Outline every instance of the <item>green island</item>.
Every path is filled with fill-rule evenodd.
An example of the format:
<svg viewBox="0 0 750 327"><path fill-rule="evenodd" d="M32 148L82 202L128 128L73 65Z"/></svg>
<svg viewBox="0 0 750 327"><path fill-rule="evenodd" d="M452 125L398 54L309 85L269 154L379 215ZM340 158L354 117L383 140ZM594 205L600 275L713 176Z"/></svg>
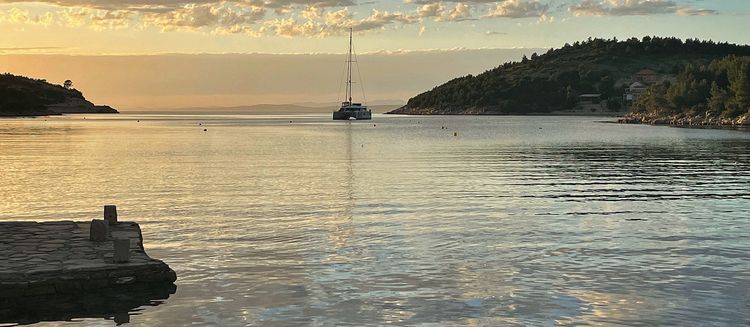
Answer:
<svg viewBox="0 0 750 327"><path fill-rule="evenodd" d="M118 113L118 111L108 106L98 106L86 100L81 92L72 87L72 82L68 80L62 86L49 83L45 80L31 78L5 73L0 76L0 116L34 116L55 115L75 113Z"/></svg>
<svg viewBox="0 0 750 327"><path fill-rule="evenodd" d="M691 39L648 37L623 40L591 39L550 50L543 54L534 53L518 62L508 62L478 75L459 77L410 99L406 105L388 113L419 115L515 115L522 114L599 115L624 116L620 121L624 123L677 124L687 125L726 124L750 124L748 109L750 105L750 58L750 46Z"/></svg>

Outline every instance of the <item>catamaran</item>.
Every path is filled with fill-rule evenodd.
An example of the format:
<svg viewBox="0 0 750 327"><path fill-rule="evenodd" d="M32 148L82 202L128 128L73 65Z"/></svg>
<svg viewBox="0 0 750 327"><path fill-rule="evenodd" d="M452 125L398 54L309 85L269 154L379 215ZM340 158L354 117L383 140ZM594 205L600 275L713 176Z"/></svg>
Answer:
<svg viewBox="0 0 750 327"><path fill-rule="evenodd" d="M349 48L347 59L347 72L346 95L346 100L342 102L340 109L337 111L333 112L333 120L372 120L372 114L368 107L360 103L353 102L352 97L352 63L354 62L352 46L353 33L353 29L350 29Z"/></svg>

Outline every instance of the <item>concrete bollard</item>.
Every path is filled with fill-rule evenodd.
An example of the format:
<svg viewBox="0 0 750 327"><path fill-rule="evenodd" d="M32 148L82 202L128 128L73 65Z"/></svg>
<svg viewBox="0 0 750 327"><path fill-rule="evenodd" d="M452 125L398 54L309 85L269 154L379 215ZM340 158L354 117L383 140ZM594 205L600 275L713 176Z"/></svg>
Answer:
<svg viewBox="0 0 750 327"><path fill-rule="evenodd" d="M113 225L117 223L117 210L115 205L104 205L104 220L108 222L110 224L108 225Z"/></svg>
<svg viewBox="0 0 750 327"><path fill-rule="evenodd" d="M113 261L116 263L125 263L130 261L130 240L125 238L114 239L114 252Z"/></svg>
<svg viewBox="0 0 750 327"><path fill-rule="evenodd" d="M113 319L116 324L118 326L122 324L130 323L130 317L128 312L127 311L125 312L121 312L114 314Z"/></svg>
<svg viewBox="0 0 750 327"><path fill-rule="evenodd" d="M90 226L90 241L101 242L106 241L109 235L109 227L108 223L103 220L93 219Z"/></svg>

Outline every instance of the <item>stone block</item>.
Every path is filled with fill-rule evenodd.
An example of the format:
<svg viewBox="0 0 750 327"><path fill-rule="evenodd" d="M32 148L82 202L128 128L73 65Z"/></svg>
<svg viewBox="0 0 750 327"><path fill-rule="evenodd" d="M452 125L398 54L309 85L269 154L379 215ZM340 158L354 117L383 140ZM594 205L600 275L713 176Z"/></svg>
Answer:
<svg viewBox="0 0 750 327"><path fill-rule="evenodd" d="M93 270L89 272L88 273L88 278L91 279L102 279L107 278L107 272L102 270Z"/></svg>
<svg viewBox="0 0 750 327"><path fill-rule="evenodd" d="M130 239L114 239L114 252L113 261L116 263L125 263L130 261Z"/></svg>
<svg viewBox="0 0 750 327"><path fill-rule="evenodd" d="M90 240L96 242L101 242L106 241L109 236L110 230L109 232L109 227L108 223L103 220L94 219L91 223L90 228Z"/></svg>
<svg viewBox="0 0 750 327"><path fill-rule="evenodd" d="M31 286L27 289L25 290L24 295L27 296L44 295L55 294L56 291L53 283L44 283L36 286Z"/></svg>
<svg viewBox="0 0 750 327"><path fill-rule="evenodd" d="M117 223L117 210L115 205L105 205L104 208L104 220L108 222L111 226Z"/></svg>
<svg viewBox="0 0 750 327"><path fill-rule="evenodd" d="M13 298L23 296L26 290L24 289L4 289L0 290L0 299L7 298Z"/></svg>
<svg viewBox="0 0 750 327"><path fill-rule="evenodd" d="M138 281L149 282L162 282L166 279L165 277L165 273L162 271L144 271L140 273L139 273L137 277Z"/></svg>
<svg viewBox="0 0 750 327"><path fill-rule="evenodd" d="M115 324L119 326L120 325L130 323L130 316L128 312L118 312L120 313L116 313L113 317Z"/></svg>
<svg viewBox="0 0 750 327"><path fill-rule="evenodd" d="M58 294L74 294L79 293L82 289L81 284L77 281L67 281L59 280L55 282L55 289Z"/></svg>
<svg viewBox="0 0 750 327"><path fill-rule="evenodd" d="M107 279L91 279L82 285L84 290L100 290L105 288L109 285Z"/></svg>
<svg viewBox="0 0 750 327"><path fill-rule="evenodd" d="M28 288L28 282L24 281L9 281L5 282L0 282L0 290L19 289L24 289Z"/></svg>

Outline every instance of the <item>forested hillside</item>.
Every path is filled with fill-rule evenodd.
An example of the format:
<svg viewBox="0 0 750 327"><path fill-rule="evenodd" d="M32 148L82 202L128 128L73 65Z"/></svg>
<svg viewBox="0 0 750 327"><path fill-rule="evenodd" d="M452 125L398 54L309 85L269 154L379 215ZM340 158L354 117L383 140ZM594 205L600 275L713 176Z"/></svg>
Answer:
<svg viewBox="0 0 750 327"><path fill-rule="evenodd" d="M606 107L614 109L622 108L624 104L623 96L637 72L646 69L653 71L667 79L673 78L689 66L698 67L730 55L750 55L750 46L689 39L684 41L676 38L645 37L641 39L633 38L622 41L617 40L593 39L566 45L559 49L551 49L543 54L534 54L529 58L524 57L521 61L506 63L476 76L470 75L454 79L431 90L411 98L405 106L391 112L401 114L530 114L573 110L577 108L583 94L597 94Z"/></svg>
<svg viewBox="0 0 750 327"><path fill-rule="evenodd" d="M51 84L44 80L35 79L6 73L0 76L0 116L20 116L45 115L67 113L117 113L117 111L107 106L96 106L86 100L80 91L73 89L70 85L66 86Z"/></svg>

